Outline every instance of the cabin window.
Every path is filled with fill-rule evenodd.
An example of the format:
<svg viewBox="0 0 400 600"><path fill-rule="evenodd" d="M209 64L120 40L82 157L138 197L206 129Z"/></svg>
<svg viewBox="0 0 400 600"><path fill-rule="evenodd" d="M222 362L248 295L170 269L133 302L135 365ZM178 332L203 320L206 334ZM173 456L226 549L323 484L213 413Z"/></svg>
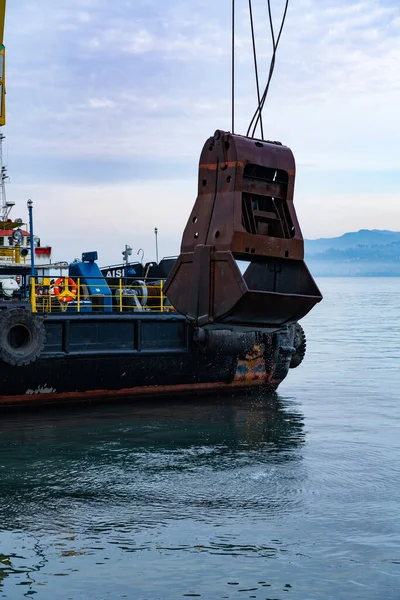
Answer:
<svg viewBox="0 0 400 600"><path fill-rule="evenodd" d="M1 236L0 239L0 246L4 246L4 237Z"/></svg>

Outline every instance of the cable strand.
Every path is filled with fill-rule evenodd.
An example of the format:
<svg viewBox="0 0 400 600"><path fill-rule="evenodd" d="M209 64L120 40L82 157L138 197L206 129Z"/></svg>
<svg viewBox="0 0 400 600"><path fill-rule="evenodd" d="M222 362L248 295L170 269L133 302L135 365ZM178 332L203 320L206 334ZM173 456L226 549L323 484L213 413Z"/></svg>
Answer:
<svg viewBox="0 0 400 600"><path fill-rule="evenodd" d="M261 101L261 106L258 112L258 116L256 117L255 122L252 133L252 137L254 137L255 131L259 120L259 116L262 112L269 89L273 74L275 66L277 49L280 41L282 32L286 17L288 5L289 0L286 0L286 2L281 24L278 35L275 42L274 33L272 33L273 45L273 51L267 84L264 91ZM268 5L269 9L271 32L273 29L272 15L270 8L270 0L268 0Z"/></svg>
<svg viewBox="0 0 400 600"><path fill-rule="evenodd" d="M251 0L249 0L249 10L250 20L252 39L253 55L255 75L256 82L256 86L258 105L259 120L260 126L261 136L262 140L264 137L262 117L260 110L261 100L260 95L259 78L258 74L257 57L256 49L254 28L252 8Z"/></svg>
<svg viewBox="0 0 400 600"><path fill-rule="evenodd" d="M234 109L235 109L234 105L235 83L235 0L232 0L232 36L231 45L232 43L231 52L232 53L231 60L232 61L231 68L231 83L232 87L231 92L231 100L232 134L234 134Z"/></svg>
<svg viewBox="0 0 400 600"><path fill-rule="evenodd" d="M249 136L251 131L251 137L254 137L256 129L262 117L262 111L264 107L266 98L267 97L271 81L275 66L276 56L277 50L281 37L286 18L288 8L289 0L286 1L281 23L278 34L275 40L275 32L272 19L271 0L268 0L268 9L270 30L271 32L272 46L273 50L270 65L267 82L260 100L251 120L246 135Z"/></svg>

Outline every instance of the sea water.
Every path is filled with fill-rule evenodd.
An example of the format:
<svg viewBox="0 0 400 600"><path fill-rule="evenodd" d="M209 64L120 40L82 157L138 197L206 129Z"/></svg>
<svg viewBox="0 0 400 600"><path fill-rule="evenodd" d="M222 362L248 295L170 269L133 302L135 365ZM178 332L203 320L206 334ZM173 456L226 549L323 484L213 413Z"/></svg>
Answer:
<svg viewBox="0 0 400 600"><path fill-rule="evenodd" d="M307 337L307 355L301 367L291 371L276 395L255 394L234 398L196 397L178 400L19 412L0 414L0 598L93 599L175 600L179 598L313 600L369 599L396 600L400 599L400 279L319 279L325 298L303 322Z"/></svg>

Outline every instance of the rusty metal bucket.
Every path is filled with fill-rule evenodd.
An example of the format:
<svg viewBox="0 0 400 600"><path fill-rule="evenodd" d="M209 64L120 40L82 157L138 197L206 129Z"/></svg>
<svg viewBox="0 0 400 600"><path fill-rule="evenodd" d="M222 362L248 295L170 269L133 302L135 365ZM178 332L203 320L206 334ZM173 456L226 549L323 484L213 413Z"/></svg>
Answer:
<svg viewBox="0 0 400 600"><path fill-rule="evenodd" d="M177 310L201 326L217 323L221 325L273 330L299 319L309 312L322 296L304 262L304 244L293 203L295 172L294 158L290 149L278 143L261 141L218 131L205 144L200 159L198 196L183 235L181 252L165 284L164 291Z"/></svg>

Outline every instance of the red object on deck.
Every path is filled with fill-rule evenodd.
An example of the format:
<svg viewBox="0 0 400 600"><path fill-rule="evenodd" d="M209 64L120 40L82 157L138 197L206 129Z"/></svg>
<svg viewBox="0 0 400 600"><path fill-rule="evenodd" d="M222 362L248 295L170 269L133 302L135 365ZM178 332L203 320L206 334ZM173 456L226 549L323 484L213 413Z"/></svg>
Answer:
<svg viewBox="0 0 400 600"><path fill-rule="evenodd" d="M35 254L40 255L50 255L51 253L51 247L36 247L35 250Z"/></svg>

